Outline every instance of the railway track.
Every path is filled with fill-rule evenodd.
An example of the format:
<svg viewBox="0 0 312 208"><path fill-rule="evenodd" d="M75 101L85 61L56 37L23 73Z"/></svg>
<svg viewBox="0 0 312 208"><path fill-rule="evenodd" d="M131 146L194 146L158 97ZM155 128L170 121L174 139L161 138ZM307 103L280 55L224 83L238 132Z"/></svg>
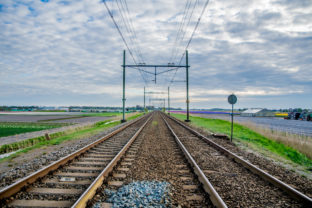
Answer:
<svg viewBox="0 0 312 208"><path fill-rule="evenodd" d="M107 177L139 134L143 129L150 119L152 115L148 115L131 122L114 131L106 136L79 150L26 177L7 187L1 190L0 195L1 207L85 207L88 200L92 198L96 190L102 183L105 177Z"/></svg>
<svg viewBox="0 0 312 208"><path fill-rule="evenodd" d="M159 113L155 113L149 124L142 132L136 140L136 146L130 148L125 157L113 172L109 178L105 181L92 204L95 207L109 207L115 205L112 207L204 207L215 207L209 198L207 191L203 189L200 181L182 150L178 145L163 121ZM132 193L119 191L125 186L132 186L136 183L135 187L142 185L149 186L150 183L167 183L170 188L170 197L166 198L165 193L159 201L148 200L150 192L140 188L136 189L130 188ZM140 205L136 204L137 197L140 201ZM111 192L116 193L112 195L106 195ZM156 193L160 190L155 190Z"/></svg>
<svg viewBox="0 0 312 208"><path fill-rule="evenodd" d="M107 194L107 190L117 191L123 186L142 181L159 181L168 182L171 188L170 195L166 202L166 206L203 207L303 207L312 205L312 200L303 194L240 158L179 121L162 113L153 113L128 124L97 141L6 188L0 191L1 207L70 207L111 206L112 201Z"/></svg>
<svg viewBox="0 0 312 208"><path fill-rule="evenodd" d="M164 121L178 142L192 158L198 166L192 165L207 181L212 186L204 185L204 186L210 194L210 197L214 203L217 200L225 202L222 204L213 203L216 207L222 207L226 206L233 207L312 207L312 199L271 175L260 169L209 139L183 123L172 117L162 114ZM215 195L214 191L221 195Z"/></svg>

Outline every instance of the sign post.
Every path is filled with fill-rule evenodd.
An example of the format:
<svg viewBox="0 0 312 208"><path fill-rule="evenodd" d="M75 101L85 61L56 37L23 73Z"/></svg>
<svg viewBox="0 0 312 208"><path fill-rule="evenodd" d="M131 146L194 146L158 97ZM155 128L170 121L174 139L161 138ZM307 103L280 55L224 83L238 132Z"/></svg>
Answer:
<svg viewBox="0 0 312 208"><path fill-rule="evenodd" d="M233 107L234 105L237 101L237 97L233 94L232 94L228 96L228 102L232 105L231 120L231 136L230 140L232 143L233 135Z"/></svg>

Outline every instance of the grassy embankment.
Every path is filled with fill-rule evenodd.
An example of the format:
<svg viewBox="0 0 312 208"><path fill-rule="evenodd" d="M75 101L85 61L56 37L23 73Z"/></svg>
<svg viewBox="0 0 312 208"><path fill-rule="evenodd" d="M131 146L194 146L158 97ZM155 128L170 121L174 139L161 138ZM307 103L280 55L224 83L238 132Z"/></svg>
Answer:
<svg viewBox="0 0 312 208"><path fill-rule="evenodd" d="M309 158L312 159L312 137L307 136L303 135L293 134L288 132L284 132L273 130L269 128L262 127L251 122L241 122L242 125L270 139L283 144L287 146L291 147L297 150L305 155Z"/></svg>
<svg viewBox="0 0 312 208"><path fill-rule="evenodd" d="M0 122L0 137L2 137L14 135L22 133L37 131L48 129L56 128L61 127L66 125L68 124L60 123L37 123L17 122Z"/></svg>
<svg viewBox="0 0 312 208"><path fill-rule="evenodd" d="M234 124L234 133L233 135L234 139L239 141L251 148L259 150L265 150L273 153L283 158L291 161L297 164L301 165L310 170L312 169L312 160L302 153L297 150L278 141L273 141L275 140L270 139L265 136L254 131L249 128L239 124ZM200 127L215 133L221 133L225 134L229 136L231 128L230 126L230 122L228 121L217 119L202 118L198 117L190 116L191 124L195 126ZM184 120L186 115L179 114L171 114L179 119Z"/></svg>
<svg viewBox="0 0 312 208"><path fill-rule="evenodd" d="M31 150L45 146L56 145L60 144L65 141L91 137L101 132L102 131L120 124L120 121L115 121L108 120L104 121L100 121L90 126L80 128L72 129L66 131L53 134L50 135L51 140L46 140L44 136L39 137L26 140L7 145L2 145L0 148L0 153L11 152L9 151L5 151L5 149L11 150L15 148L21 149L21 150L7 157L0 159L0 161L10 160L20 155L20 154L29 152ZM142 115L142 113L127 117L128 121L132 120ZM17 148L26 144L29 146L23 149Z"/></svg>

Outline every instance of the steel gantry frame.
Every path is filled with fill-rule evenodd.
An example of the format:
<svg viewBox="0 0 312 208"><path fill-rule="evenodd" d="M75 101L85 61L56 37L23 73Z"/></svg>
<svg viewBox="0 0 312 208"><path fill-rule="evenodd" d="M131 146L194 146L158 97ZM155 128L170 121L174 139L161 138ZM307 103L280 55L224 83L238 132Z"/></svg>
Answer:
<svg viewBox="0 0 312 208"><path fill-rule="evenodd" d="M166 99L164 98L149 98L149 102L154 101L163 101L164 108L165 110L166 104L165 103Z"/></svg>
<svg viewBox="0 0 312 208"><path fill-rule="evenodd" d="M145 115L146 101L146 95L149 94L166 94L166 92L159 92L147 91L146 93L146 89L144 85L144 113ZM169 99L169 97L167 98ZM167 101L169 102L169 100Z"/></svg>
<svg viewBox="0 0 312 208"><path fill-rule="evenodd" d="M126 62L126 52L124 49L123 54L123 66L122 64L123 72L123 100L122 98L123 104L123 117L121 121L121 122L125 122L126 121L125 116L125 100L126 102L125 93L125 85L126 67L138 69L139 70L146 73L153 74L155 77L154 81L156 84L157 80L157 75L172 71L181 68L185 68L186 70L186 101L187 111L186 120L184 121L188 122L190 121L189 116L189 102L190 104L189 97L189 69L188 54L188 50L185 51L186 64L184 65L177 65L169 63L166 65L153 65L141 63L137 64L127 65ZM169 68L169 69L165 71L157 72L157 68ZM141 68L154 68L154 73L143 69ZM146 92L145 91L145 86L144 89L144 109L145 107L145 96ZM169 105L169 86L168 88L168 107Z"/></svg>

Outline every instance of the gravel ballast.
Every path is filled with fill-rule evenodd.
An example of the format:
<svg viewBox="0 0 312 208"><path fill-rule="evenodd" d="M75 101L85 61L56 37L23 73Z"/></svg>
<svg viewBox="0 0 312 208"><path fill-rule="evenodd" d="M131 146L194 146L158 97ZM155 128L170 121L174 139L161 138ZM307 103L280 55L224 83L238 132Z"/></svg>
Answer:
<svg viewBox="0 0 312 208"><path fill-rule="evenodd" d="M146 184L144 183L153 184L156 180L157 183L168 184L169 190L168 196L164 193L165 200L159 205L151 205L145 206L148 202L145 197L134 206L124 206L127 207L163 207L165 202L166 207L213 207L208 196L202 188L200 183L190 167L183 154L174 140L168 129L165 125L160 116L159 113L155 113L154 116L138 137L137 140L141 141L137 148L138 148L137 152L130 166L127 166L128 171L122 172L127 175L123 182L123 186L118 189L117 194L120 191L126 194L117 195L116 201L114 200L110 200L110 194L106 195L108 190L109 194L112 189L111 188L108 181L116 181L113 176L109 177L102 187L96 198L99 200L93 205L97 207L104 203L112 203L113 208L117 202L117 204L124 200L133 203L135 200L132 195L127 194L123 188L128 185L135 183L136 187L141 183ZM140 193L137 197L144 196L144 193ZM158 191L162 192L163 189L160 186ZM118 166L116 169L118 174Z"/></svg>
<svg viewBox="0 0 312 208"><path fill-rule="evenodd" d="M231 142L227 139L223 139L212 137L209 132L202 129L191 126L192 128L196 129L201 133L210 139L215 142L248 161L282 181L290 185L294 188L312 198L312 180L306 177L302 176L295 172L285 168L286 167L282 167L280 163L278 163L272 159L266 158L259 154L250 151L246 151L240 148ZM187 123L183 123L187 125Z"/></svg>
<svg viewBox="0 0 312 208"><path fill-rule="evenodd" d="M169 119L168 119L174 130L194 158L203 170L204 170L205 174L229 207L276 207L302 207L302 203L291 199L289 195L284 194L284 192L273 186L256 175L246 169L239 164L226 157L203 141L195 136L187 130ZM311 181L308 181L309 183L305 185L305 190L310 188ZM226 146L222 145L230 150L228 146L232 146L228 141ZM286 171L283 175L287 175L288 172ZM275 164L270 164L271 168ZM208 139L212 137L207 135ZM217 140L221 143L219 139L212 139Z"/></svg>

